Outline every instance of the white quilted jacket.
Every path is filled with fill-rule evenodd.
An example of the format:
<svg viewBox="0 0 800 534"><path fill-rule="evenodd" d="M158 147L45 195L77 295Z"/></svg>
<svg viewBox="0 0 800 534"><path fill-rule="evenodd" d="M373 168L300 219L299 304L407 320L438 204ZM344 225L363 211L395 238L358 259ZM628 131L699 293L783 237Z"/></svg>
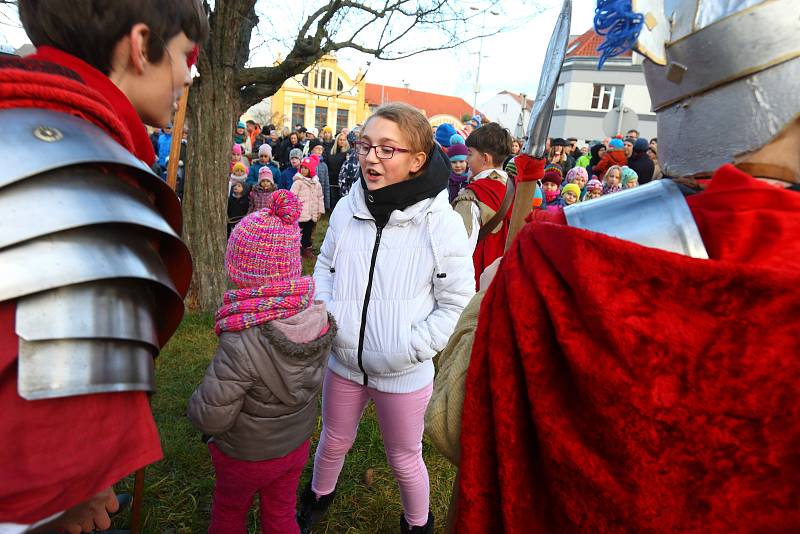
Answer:
<svg viewBox="0 0 800 534"><path fill-rule="evenodd" d="M345 378L390 393L406 393L418 390L430 383L434 376L433 357L444 348L462 311L475 292L472 254L463 222L450 206L446 189L434 198L421 201L402 211L393 212L376 245L379 232L365 202L361 182L356 182L348 195L338 203L331 216L330 225L315 267L316 298L325 301L339 328L328 364L332 371ZM367 296L373 253L375 257L371 288Z"/></svg>

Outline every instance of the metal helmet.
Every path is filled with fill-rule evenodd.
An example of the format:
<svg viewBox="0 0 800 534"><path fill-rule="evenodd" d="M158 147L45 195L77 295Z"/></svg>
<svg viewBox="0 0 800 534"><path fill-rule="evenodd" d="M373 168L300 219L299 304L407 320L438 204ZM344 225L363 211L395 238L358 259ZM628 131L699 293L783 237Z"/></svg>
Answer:
<svg viewBox="0 0 800 534"><path fill-rule="evenodd" d="M677 176L709 174L723 164L736 161L765 145L800 115L800 101L796 81L800 79L800 23L796 0L632 0L633 13L611 13L608 21L625 20L625 32L641 29L632 47L646 57L644 71L658 125L659 157L666 175ZM617 44L621 38L613 24L608 24L609 31L596 30L602 34L616 33ZM610 3L599 0L597 16L609 15L600 10Z"/></svg>

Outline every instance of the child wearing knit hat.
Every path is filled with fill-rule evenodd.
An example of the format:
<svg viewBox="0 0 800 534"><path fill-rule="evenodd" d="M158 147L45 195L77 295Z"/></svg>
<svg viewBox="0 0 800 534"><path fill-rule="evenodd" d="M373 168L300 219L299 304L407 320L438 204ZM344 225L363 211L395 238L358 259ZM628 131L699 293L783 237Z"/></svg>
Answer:
<svg viewBox="0 0 800 534"><path fill-rule="evenodd" d="M280 177L280 171L278 167L272 160L272 148L269 144L265 143L258 148L258 159L253 162L249 169L247 180L247 185L254 187L260 182L259 178L261 169L264 167L268 167L273 178L273 182Z"/></svg>
<svg viewBox="0 0 800 534"><path fill-rule="evenodd" d="M562 203L560 195L560 187L563 180L562 172L558 166L553 165L545 169L545 173L541 181L541 187L544 194L545 207L556 206L562 206Z"/></svg>
<svg viewBox="0 0 800 534"><path fill-rule="evenodd" d="M581 190L576 183L569 183L562 188L561 197L563 201L563 205L566 206L572 205L580 201Z"/></svg>
<svg viewBox="0 0 800 534"><path fill-rule="evenodd" d="M452 203L463 187L467 185L469 177L467 170L467 162L468 150L462 139L461 143L453 143L446 151L451 164L451 172L449 180L449 201ZM457 133L450 138L457 141L461 138Z"/></svg>
<svg viewBox="0 0 800 534"><path fill-rule="evenodd" d="M237 183L240 183L244 185L246 190L247 169L245 165L241 162L237 162L232 166L231 171L228 182L228 193L230 194L232 186Z"/></svg>
<svg viewBox="0 0 800 534"><path fill-rule="evenodd" d="M294 176L294 181L290 190L302 201L302 212L299 219L302 232L301 248L303 257L312 258L313 254L311 247L313 231L316 223L325 210L324 203L324 194L319 180L317 176L317 167L319 163L318 155L312 154L301 161L297 172Z"/></svg>
<svg viewBox="0 0 800 534"><path fill-rule="evenodd" d="M230 166L232 171L234 166L238 163L243 164L247 173L249 166L248 161L244 156L242 146L238 144L233 144L231 152L231 161Z"/></svg>
<svg viewBox="0 0 800 534"><path fill-rule="evenodd" d="M262 166L259 171L258 184L252 187L249 196L250 204L248 213L271 207L272 195L276 188L272 172L268 166Z"/></svg>
<svg viewBox="0 0 800 534"><path fill-rule="evenodd" d="M232 232L226 249L225 266L229 279L238 287L225 293L222 307L216 312L215 319L219 345L203 380L190 398L187 414L191 423L211 438L208 444L216 476L209 532L231 532L234 525L244 526L253 495L258 491L264 532L299 532L295 516L297 488L302 471L308 459L310 437L316 429L319 415L317 397L337 328L324 303L314 300L314 278L301 276L301 262L299 254L300 230L297 222L301 212L300 202L292 193L281 190L272 194L271 207L248 214Z"/></svg>
<svg viewBox="0 0 800 534"><path fill-rule="evenodd" d="M290 190L293 184L293 180L299 169L303 156L302 150L298 148L290 149L289 156L289 166L282 171L280 183L276 182L276 186L280 189L285 189Z"/></svg>
<svg viewBox="0 0 800 534"><path fill-rule="evenodd" d="M638 186L638 175L635 170L627 166L623 166L621 172L622 177L621 181L621 185L622 189L627 189L632 188Z"/></svg>
<svg viewBox="0 0 800 534"><path fill-rule="evenodd" d="M596 176L593 176L591 180L587 184L585 189L585 193L584 200L589 200L603 196L603 187L602 183L598 180Z"/></svg>

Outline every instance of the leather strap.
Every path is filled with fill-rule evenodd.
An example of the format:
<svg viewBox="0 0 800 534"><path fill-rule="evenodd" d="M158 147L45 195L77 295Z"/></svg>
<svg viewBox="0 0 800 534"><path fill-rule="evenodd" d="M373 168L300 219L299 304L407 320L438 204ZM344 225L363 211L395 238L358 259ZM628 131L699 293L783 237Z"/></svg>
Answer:
<svg viewBox="0 0 800 534"><path fill-rule="evenodd" d="M513 178L509 176L506 185L506 191L499 210L480 229L478 236L478 243L486 237L503 221L514 200L515 190L514 182Z"/></svg>
<svg viewBox="0 0 800 534"><path fill-rule="evenodd" d="M782 165L744 161L736 164L735 166L742 171L747 173L754 177L770 178L790 183L799 183L798 178L790 169Z"/></svg>

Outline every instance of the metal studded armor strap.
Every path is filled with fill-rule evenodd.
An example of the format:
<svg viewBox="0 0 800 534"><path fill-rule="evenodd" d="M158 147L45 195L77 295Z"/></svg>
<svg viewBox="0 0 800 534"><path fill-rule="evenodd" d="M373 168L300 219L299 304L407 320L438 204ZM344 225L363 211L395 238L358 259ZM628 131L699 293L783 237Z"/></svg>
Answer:
<svg viewBox="0 0 800 534"><path fill-rule="evenodd" d="M181 222L179 201L172 191L141 162L94 125L62 113L35 109L0 110L0 270L0 301L16 300L16 333L19 338L18 389L21 396L29 400L116 391L153 390L153 358L174 332L183 316L183 301L191 275L191 261L188 250L179 237Z"/></svg>

